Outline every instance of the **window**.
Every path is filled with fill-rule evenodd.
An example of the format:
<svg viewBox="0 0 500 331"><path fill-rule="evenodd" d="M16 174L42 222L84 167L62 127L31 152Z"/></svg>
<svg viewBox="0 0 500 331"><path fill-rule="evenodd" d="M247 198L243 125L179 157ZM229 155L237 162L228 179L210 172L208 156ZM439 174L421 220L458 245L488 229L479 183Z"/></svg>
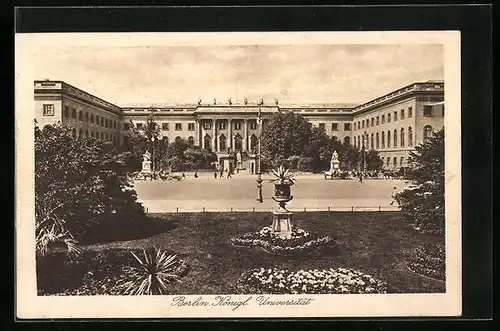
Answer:
<svg viewBox="0 0 500 331"><path fill-rule="evenodd" d="M391 133L389 130L387 133L387 147L390 148L391 146Z"/></svg>
<svg viewBox="0 0 500 331"><path fill-rule="evenodd" d="M256 121L250 121L250 128L251 130L255 130L257 129L257 125Z"/></svg>
<svg viewBox="0 0 500 331"><path fill-rule="evenodd" d="M357 129L357 126L355 121L354 126L354 131L358 130Z"/></svg>
<svg viewBox="0 0 500 331"><path fill-rule="evenodd" d="M240 121L236 121L234 124L235 131L236 130L240 130L241 128L241 123Z"/></svg>
<svg viewBox="0 0 500 331"><path fill-rule="evenodd" d="M363 119L362 124L362 128L365 128L365 122Z"/></svg>
<svg viewBox="0 0 500 331"><path fill-rule="evenodd" d="M344 144L345 144L349 145L350 143L350 138L351 137L348 136L344 137Z"/></svg>
<svg viewBox="0 0 500 331"><path fill-rule="evenodd" d="M385 132L382 132L381 137L381 148L384 149L385 147Z"/></svg>
<svg viewBox="0 0 500 331"><path fill-rule="evenodd" d="M391 113L387 114L387 122L390 123L391 121L391 114L389 114Z"/></svg>
<svg viewBox="0 0 500 331"><path fill-rule="evenodd" d="M351 123L344 123L344 131L351 131Z"/></svg>
<svg viewBox="0 0 500 331"><path fill-rule="evenodd" d="M94 138L94 132L92 130L90 134L92 138L93 136Z"/></svg>
<svg viewBox="0 0 500 331"><path fill-rule="evenodd" d="M92 114L90 114L90 121L93 125L94 121L94 115Z"/></svg>
<svg viewBox="0 0 500 331"><path fill-rule="evenodd" d="M426 117L432 117L433 115L433 107L429 105L424 105L423 108L423 116Z"/></svg>
<svg viewBox="0 0 500 331"><path fill-rule="evenodd" d="M169 130L169 123L163 122L162 125L162 130L167 131Z"/></svg>
<svg viewBox="0 0 500 331"><path fill-rule="evenodd" d="M226 122L223 120L219 122L219 129L222 130L226 129Z"/></svg>
<svg viewBox="0 0 500 331"><path fill-rule="evenodd" d="M400 166L402 167L404 163L404 157L400 157Z"/></svg>
<svg viewBox="0 0 500 331"><path fill-rule="evenodd" d="M400 111L400 116L401 120L405 119L405 111L406 110L402 109Z"/></svg>
<svg viewBox="0 0 500 331"><path fill-rule="evenodd" d="M86 130L85 135L87 138L89 136L89 132L90 131Z"/></svg>
<svg viewBox="0 0 500 331"><path fill-rule="evenodd" d="M405 137L404 128L401 128L400 135L400 146L403 147L405 146Z"/></svg>
<svg viewBox="0 0 500 331"><path fill-rule="evenodd" d="M370 149L373 149L374 147L374 135L372 132L370 139Z"/></svg>
<svg viewBox="0 0 500 331"><path fill-rule="evenodd" d="M380 145L379 144L379 134L377 131L376 136L376 149L379 149Z"/></svg>
<svg viewBox="0 0 500 331"><path fill-rule="evenodd" d="M375 126L374 125L374 118L371 118L371 127Z"/></svg>
<svg viewBox="0 0 500 331"><path fill-rule="evenodd" d="M411 147L413 146L413 140L412 129L410 126L408 129L408 146Z"/></svg>
<svg viewBox="0 0 500 331"><path fill-rule="evenodd" d="M427 124L424 128L423 136L424 142L425 142L431 138L432 136L433 130L432 126L428 125Z"/></svg>
<svg viewBox="0 0 500 331"><path fill-rule="evenodd" d="M397 130L394 130L394 134L393 138L394 140L393 147L396 148L397 146L397 136L398 138Z"/></svg>
<svg viewBox="0 0 500 331"><path fill-rule="evenodd" d="M376 125L379 125L379 116L377 116L376 119Z"/></svg>
<svg viewBox="0 0 500 331"><path fill-rule="evenodd" d="M387 166L391 165L390 164L390 157L387 157Z"/></svg>
<svg viewBox="0 0 500 331"><path fill-rule="evenodd" d="M181 131L182 129L182 123L176 123L175 126L175 131Z"/></svg>
<svg viewBox="0 0 500 331"><path fill-rule="evenodd" d="M339 130L338 125L338 123L332 123L331 127L332 129L332 131L337 131Z"/></svg>
<svg viewBox="0 0 500 331"><path fill-rule="evenodd" d="M193 145L194 147L194 138L193 136L189 136L188 139L188 145L192 147Z"/></svg>
<svg viewBox="0 0 500 331"><path fill-rule="evenodd" d="M54 116L54 105L52 104L44 104L43 107L43 116Z"/></svg>
<svg viewBox="0 0 500 331"><path fill-rule="evenodd" d="M67 106L64 106L64 114L63 114L65 118L69 118L70 116L69 106L65 105Z"/></svg>
<svg viewBox="0 0 500 331"><path fill-rule="evenodd" d="M193 123L188 123L188 131L195 131L195 124Z"/></svg>
<svg viewBox="0 0 500 331"><path fill-rule="evenodd" d="M87 112L85 112L85 121L88 122L89 122L89 113Z"/></svg>
<svg viewBox="0 0 500 331"><path fill-rule="evenodd" d="M107 129L109 126L109 124L108 119L105 119L105 125L104 125Z"/></svg>
<svg viewBox="0 0 500 331"><path fill-rule="evenodd" d="M398 115L397 111L394 111L394 121L397 121L398 119Z"/></svg>
<svg viewBox="0 0 500 331"><path fill-rule="evenodd" d="M408 110L408 118L412 118L412 107L409 107Z"/></svg>
<svg viewBox="0 0 500 331"><path fill-rule="evenodd" d="M96 124L99 125L100 123L100 118L97 114L96 116Z"/></svg>
<svg viewBox="0 0 500 331"><path fill-rule="evenodd" d="M381 123L384 124L385 122L385 115L382 115L381 118Z"/></svg>
<svg viewBox="0 0 500 331"><path fill-rule="evenodd" d="M366 127L368 128L370 126L370 122L368 118L366 121Z"/></svg>
<svg viewBox="0 0 500 331"><path fill-rule="evenodd" d="M83 112L81 111L78 112L78 117L79 121L83 121Z"/></svg>
<svg viewBox="0 0 500 331"><path fill-rule="evenodd" d="M325 123L319 123L318 127L319 127L320 130L325 131Z"/></svg>
<svg viewBox="0 0 500 331"><path fill-rule="evenodd" d="M204 121L203 128L206 130L210 130L211 128L212 123L207 121L205 123ZM207 149L206 147L205 149Z"/></svg>
<svg viewBox="0 0 500 331"><path fill-rule="evenodd" d="M78 135L79 138L83 136L83 132L81 128L80 130L79 128Z"/></svg>
<svg viewBox="0 0 500 331"><path fill-rule="evenodd" d="M76 109L73 108L72 110L71 117L74 119L76 119Z"/></svg>
<svg viewBox="0 0 500 331"><path fill-rule="evenodd" d="M224 134L222 134L219 138L219 151L225 151L227 149L226 144L226 138Z"/></svg>
<svg viewBox="0 0 500 331"><path fill-rule="evenodd" d="M143 123L136 123L136 127L139 129L142 129L143 127Z"/></svg>
<svg viewBox="0 0 500 331"><path fill-rule="evenodd" d="M105 118L101 117L101 126L104 127L104 119Z"/></svg>
<svg viewBox="0 0 500 331"><path fill-rule="evenodd" d="M395 157L393 157L393 164L395 168L397 165L397 158Z"/></svg>

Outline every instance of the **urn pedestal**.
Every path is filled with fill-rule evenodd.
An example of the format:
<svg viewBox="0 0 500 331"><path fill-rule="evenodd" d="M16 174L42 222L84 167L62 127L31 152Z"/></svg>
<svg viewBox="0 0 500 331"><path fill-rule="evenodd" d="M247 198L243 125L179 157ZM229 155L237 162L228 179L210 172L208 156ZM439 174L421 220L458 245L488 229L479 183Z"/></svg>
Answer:
<svg viewBox="0 0 500 331"><path fill-rule="evenodd" d="M280 238L286 239L291 239L292 226L291 222L293 213L292 213L286 209L286 204L293 199L290 188L291 185L287 184L275 184L275 195L272 199L277 202L279 207L273 212L272 231L278 234Z"/></svg>

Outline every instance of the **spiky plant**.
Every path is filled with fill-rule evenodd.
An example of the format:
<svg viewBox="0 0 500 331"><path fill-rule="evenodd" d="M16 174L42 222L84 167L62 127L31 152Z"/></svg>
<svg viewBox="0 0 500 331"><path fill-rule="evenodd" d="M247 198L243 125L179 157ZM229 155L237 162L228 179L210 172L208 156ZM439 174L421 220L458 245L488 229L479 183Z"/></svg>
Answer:
<svg viewBox="0 0 500 331"><path fill-rule="evenodd" d="M143 249L143 257L139 257L131 251L131 253L138 263L139 264L132 269L131 279L127 281L122 285L124 289L124 294L133 295L167 295L171 287L174 282L180 282L180 277L175 274L175 266L179 261L176 255L169 255L164 251L157 249L153 251L147 252Z"/></svg>
<svg viewBox="0 0 500 331"><path fill-rule="evenodd" d="M286 168L282 165L276 169L272 169L273 173L273 175L277 178L275 178L270 181L271 183L280 184L295 184L294 174L290 173L288 168Z"/></svg>

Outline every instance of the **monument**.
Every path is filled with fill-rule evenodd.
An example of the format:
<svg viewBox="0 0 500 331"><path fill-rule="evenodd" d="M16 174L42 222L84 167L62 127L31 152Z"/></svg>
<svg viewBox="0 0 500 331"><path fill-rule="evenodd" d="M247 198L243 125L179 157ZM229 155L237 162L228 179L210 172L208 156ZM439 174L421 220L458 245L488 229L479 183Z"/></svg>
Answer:
<svg viewBox="0 0 500 331"><path fill-rule="evenodd" d="M142 168L141 173L143 174L150 175L152 174L151 163L151 155L149 151L146 151L143 155Z"/></svg>
<svg viewBox="0 0 500 331"><path fill-rule="evenodd" d="M331 158L330 164L330 168L329 173L332 173L339 169L339 166L340 162L338 159L338 153L335 151L334 151Z"/></svg>
<svg viewBox="0 0 500 331"><path fill-rule="evenodd" d="M237 165L237 170L238 172L241 168L242 162L242 157L240 151L238 151L236 155Z"/></svg>

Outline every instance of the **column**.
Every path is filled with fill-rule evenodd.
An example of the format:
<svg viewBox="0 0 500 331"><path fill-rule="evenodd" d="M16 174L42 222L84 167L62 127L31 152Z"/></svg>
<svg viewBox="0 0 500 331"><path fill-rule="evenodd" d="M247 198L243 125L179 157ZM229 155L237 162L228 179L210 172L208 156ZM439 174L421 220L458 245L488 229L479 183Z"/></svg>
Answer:
<svg viewBox="0 0 500 331"><path fill-rule="evenodd" d="M197 130L197 142L199 147L201 148L205 147L203 146L203 142L202 125L201 120L197 120L198 127Z"/></svg>
<svg viewBox="0 0 500 331"><path fill-rule="evenodd" d="M214 152L216 151L215 140L216 130L215 126L216 124L216 120L214 119L212 119L212 141L211 139L212 151Z"/></svg>
<svg viewBox="0 0 500 331"><path fill-rule="evenodd" d="M248 122L247 119L244 119L244 131L243 144L242 148L246 153L247 149L248 134L248 130L247 126Z"/></svg>
<svg viewBox="0 0 500 331"><path fill-rule="evenodd" d="M232 129L232 118L229 118L228 121L228 137L227 142L229 146L228 147L232 150L233 150L234 142L233 144Z"/></svg>

